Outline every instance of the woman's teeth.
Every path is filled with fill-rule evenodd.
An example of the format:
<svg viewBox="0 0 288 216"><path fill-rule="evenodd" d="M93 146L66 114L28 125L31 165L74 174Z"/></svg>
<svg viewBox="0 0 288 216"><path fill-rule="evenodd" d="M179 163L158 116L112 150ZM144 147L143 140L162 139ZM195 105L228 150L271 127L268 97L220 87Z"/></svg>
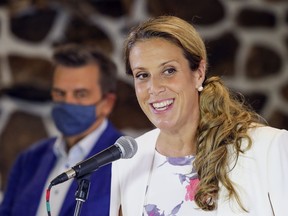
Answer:
<svg viewBox="0 0 288 216"><path fill-rule="evenodd" d="M153 108L160 111L167 109L167 107L173 103L173 99L168 100L155 103L152 103Z"/></svg>

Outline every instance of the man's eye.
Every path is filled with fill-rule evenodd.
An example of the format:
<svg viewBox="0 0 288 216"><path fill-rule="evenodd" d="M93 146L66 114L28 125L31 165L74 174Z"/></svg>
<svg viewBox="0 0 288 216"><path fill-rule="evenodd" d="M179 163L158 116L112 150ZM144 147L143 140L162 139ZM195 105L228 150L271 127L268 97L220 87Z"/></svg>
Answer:
<svg viewBox="0 0 288 216"><path fill-rule="evenodd" d="M52 91L52 93L53 97L57 97L58 98L66 96L65 95L65 93L61 91L54 91L56 90Z"/></svg>
<svg viewBox="0 0 288 216"><path fill-rule="evenodd" d="M87 92L77 92L75 96L78 98L83 98L87 96Z"/></svg>

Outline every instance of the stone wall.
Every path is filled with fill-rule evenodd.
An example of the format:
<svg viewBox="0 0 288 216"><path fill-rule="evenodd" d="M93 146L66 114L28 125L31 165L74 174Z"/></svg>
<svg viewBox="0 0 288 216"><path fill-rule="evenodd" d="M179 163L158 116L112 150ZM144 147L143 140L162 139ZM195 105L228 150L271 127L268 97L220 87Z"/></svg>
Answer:
<svg viewBox="0 0 288 216"><path fill-rule="evenodd" d="M166 14L177 15L195 24L205 40L209 56L209 75L221 75L229 87L243 93L252 107L262 115L273 126L288 129L288 0L176 0L103 0L93 1L83 0L79 1L55 0L26 0L16 1L0 0L0 158L1 188L5 187L8 173L12 163L19 152L31 145L35 141L58 133L53 124L50 117L51 102L49 91L51 84L52 68L50 60L53 47L59 44L67 42L87 43L99 46L115 60L119 68L119 85L118 100L115 111L111 116L113 123L122 130L133 137L153 127L141 111L136 101L131 78L125 76L121 53L124 38L131 26L149 17Z"/></svg>

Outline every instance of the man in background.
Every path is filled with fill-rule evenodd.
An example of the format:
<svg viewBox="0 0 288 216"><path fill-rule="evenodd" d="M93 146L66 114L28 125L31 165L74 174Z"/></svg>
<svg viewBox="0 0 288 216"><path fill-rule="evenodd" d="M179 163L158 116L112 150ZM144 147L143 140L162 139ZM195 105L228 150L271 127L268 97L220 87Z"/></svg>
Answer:
<svg viewBox="0 0 288 216"><path fill-rule="evenodd" d="M111 124L107 118L112 111L116 98L117 69L114 63L102 53L91 47L79 46L70 44L57 48L53 56L55 66L51 93L54 103L52 111L52 117L62 136L42 140L33 145L19 156L11 171L9 180L0 209L0 216L42 216L47 215L45 194L51 180L77 163L111 146L122 134ZM111 164L102 167L91 175L91 185L89 195L81 210L81 214L87 216L97 215L104 216L109 215ZM77 182L70 180L52 188L50 196L51 215L57 215L61 216L74 214L76 204L75 195L77 188Z"/></svg>

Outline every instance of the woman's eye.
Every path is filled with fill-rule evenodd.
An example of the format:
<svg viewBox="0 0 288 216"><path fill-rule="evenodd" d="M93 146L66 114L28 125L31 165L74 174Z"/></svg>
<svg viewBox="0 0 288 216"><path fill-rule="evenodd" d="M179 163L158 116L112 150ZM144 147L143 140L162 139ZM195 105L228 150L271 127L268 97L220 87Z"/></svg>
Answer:
<svg viewBox="0 0 288 216"><path fill-rule="evenodd" d="M164 74L169 75L171 75L175 73L176 71L176 69L174 68L169 68L165 70L164 73Z"/></svg>
<svg viewBox="0 0 288 216"><path fill-rule="evenodd" d="M136 74L135 78L138 79L142 80L148 77L149 76L148 73L140 73Z"/></svg>

